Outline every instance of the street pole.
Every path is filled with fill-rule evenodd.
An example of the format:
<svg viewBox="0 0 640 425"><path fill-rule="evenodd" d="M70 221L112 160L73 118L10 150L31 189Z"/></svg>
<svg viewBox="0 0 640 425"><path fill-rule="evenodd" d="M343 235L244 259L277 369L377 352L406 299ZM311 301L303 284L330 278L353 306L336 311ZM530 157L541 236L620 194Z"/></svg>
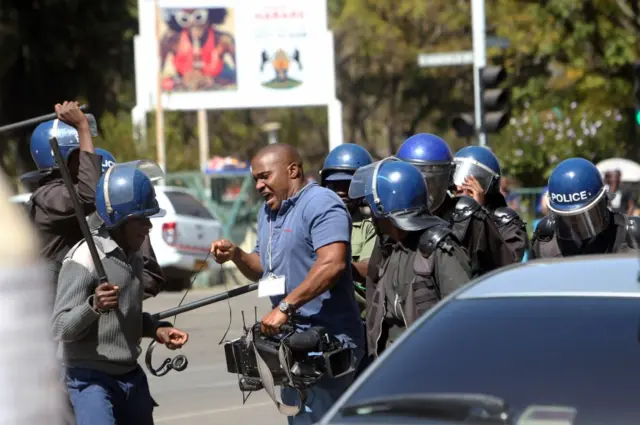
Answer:
<svg viewBox="0 0 640 425"><path fill-rule="evenodd" d="M487 143L487 137L484 129L483 120L482 81L481 74L482 70L486 65L486 50L485 15L485 0L471 0L472 14L473 69L474 77L474 94L475 116L475 125L478 138L478 144L485 147Z"/></svg>
<svg viewBox="0 0 640 425"><path fill-rule="evenodd" d="M262 130L267 134L268 140L268 144L277 144L278 142L278 130L281 128L281 124L278 122L268 122L262 126Z"/></svg>

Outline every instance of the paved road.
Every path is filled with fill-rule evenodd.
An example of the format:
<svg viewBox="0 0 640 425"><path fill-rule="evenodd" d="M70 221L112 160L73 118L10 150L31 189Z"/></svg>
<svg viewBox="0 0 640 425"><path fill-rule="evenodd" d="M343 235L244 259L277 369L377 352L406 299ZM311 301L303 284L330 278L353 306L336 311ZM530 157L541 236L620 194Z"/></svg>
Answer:
<svg viewBox="0 0 640 425"><path fill-rule="evenodd" d="M155 423L162 425L202 425L206 424L227 425L284 425L288 422L286 416L279 414L264 390L251 394L246 404L242 405L242 394L239 390L236 377L227 372L223 347L218 344L229 324L229 303L225 301L177 316L176 326L190 333L190 340L182 351L188 357L189 363L188 368L182 372L173 371L161 378L148 375L152 394L160 406L155 409ZM254 316L254 306L258 306L258 318L270 310L268 300L257 298L257 291L230 299L233 323L225 340L234 339L241 334L242 326L241 311L244 310L248 325L255 323ZM184 293L164 293L155 298L145 301L145 311L152 312L160 311L177 305ZM221 286L219 289L195 290L190 291L183 304L224 290ZM158 367L170 351L159 345L154 351L154 366ZM143 350L147 345L149 340L143 340ZM143 364L144 354L140 359Z"/></svg>

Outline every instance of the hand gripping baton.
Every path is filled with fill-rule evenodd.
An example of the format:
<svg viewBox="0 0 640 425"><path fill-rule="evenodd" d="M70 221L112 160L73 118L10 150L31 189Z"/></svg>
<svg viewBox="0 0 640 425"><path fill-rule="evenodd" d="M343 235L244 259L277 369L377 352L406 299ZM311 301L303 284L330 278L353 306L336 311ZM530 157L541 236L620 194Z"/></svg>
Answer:
<svg viewBox="0 0 640 425"><path fill-rule="evenodd" d="M25 120L17 122L3 126L0 126L0 133L9 131L21 128L40 124L40 123L55 119L57 118L57 114L54 112ZM88 105L83 105L78 108L84 112L88 109ZM93 135L94 130L90 119L90 127L92 127L92 136L95 137L98 135ZM87 114L88 120L90 116L93 117L91 114ZM95 123L95 118L93 118L93 122Z"/></svg>

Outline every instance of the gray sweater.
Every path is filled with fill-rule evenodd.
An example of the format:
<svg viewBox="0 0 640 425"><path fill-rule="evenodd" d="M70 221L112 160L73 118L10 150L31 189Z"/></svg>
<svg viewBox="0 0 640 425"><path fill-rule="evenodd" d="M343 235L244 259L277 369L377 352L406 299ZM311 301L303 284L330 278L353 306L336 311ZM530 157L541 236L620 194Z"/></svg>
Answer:
<svg viewBox="0 0 640 425"><path fill-rule="evenodd" d="M158 323L152 320L151 315L142 312L143 291L142 276L144 266L142 256L138 251L126 257L123 250L110 238L106 230L100 229L93 237L110 283L120 288L118 308L100 316L92 307L92 297L99 281L87 244L83 240L71 249L64 259L58 280L56 297L52 319L52 330L54 338L61 343L63 362L66 367L75 367L92 369L115 375L128 373L137 366L137 360L141 352L140 343L142 337L154 338Z"/></svg>

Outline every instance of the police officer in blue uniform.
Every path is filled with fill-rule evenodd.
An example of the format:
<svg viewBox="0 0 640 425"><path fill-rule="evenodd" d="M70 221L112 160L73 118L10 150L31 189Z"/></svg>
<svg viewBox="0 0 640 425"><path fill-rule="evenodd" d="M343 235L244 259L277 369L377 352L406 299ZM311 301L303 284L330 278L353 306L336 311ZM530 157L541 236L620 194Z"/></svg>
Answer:
<svg viewBox="0 0 640 425"><path fill-rule="evenodd" d="M613 212L608 207L608 192L599 171L594 164L584 158L571 158L563 161L553 170L548 182L549 200L549 215L539 223L533 236L530 258L566 257L576 255L613 253L634 251L638 250L640 238L640 218Z"/></svg>
<svg viewBox="0 0 640 425"><path fill-rule="evenodd" d="M354 175L349 190L349 197L353 199L364 199L372 211L373 222L380 234L385 236L384 243L376 244L370 261L366 284L367 311L366 320L368 350L370 355L376 356L381 352L424 313L440 300L469 281L471 274L468 256L449 227L449 223L431 214L427 206L429 195L423 176L416 167L392 157L359 169Z"/></svg>
<svg viewBox="0 0 640 425"><path fill-rule="evenodd" d="M454 157L455 169L452 182L456 185L456 194L470 196L480 205L489 211L502 237L515 256L517 260L521 261L529 247L529 240L526 225L515 210L508 207L504 197L499 190L501 175L501 170L497 157L487 148L479 146L468 146L458 151Z"/></svg>
<svg viewBox="0 0 640 425"><path fill-rule="evenodd" d="M410 137L400 146L396 156L400 159L416 166L421 172L425 179L429 194L428 205L430 211L435 215L447 221L456 236L466 250L470 258L473 276L478 276L487 272L518 261L514 254L502 238L490 212L480 205L471 196L452 196L449 189L453 188L453 175L455 168L451 151L446 141L436 135L425 133L421 133Z"/></svg>
<svg viewBox="0 0 640 425"><path fill-rule="evenodd" d="M88 119L80 109L77 101L54 105L58 118L38 125L32 134L30 146L32 157L38 169L21 177L21 179L34 181L37 187L33 192L28 205L30 216L41 238L41 255L46 261L51 274L51 282L55 284L62 260L71 247L84 237L77 223L74 207L55 160L49 141L52 135L56 136L62 155L66 162L75 184L75 192L86 215L95 211L95 190L101 175L101 157L95 153Z"/></svg>
<svg viewBox="0 0 640 425"><path fill-rule="evenodd" d="M165 280L162 269L158 263L153 249L148 235L140 249L143 256L144 263L143 282L145 299L156 296L163 290L165 284ZM102 160L102 166L101 168L103 176L107 170L116 164L116 157L110 152L101 148L95 148L95 153L101 156ZM103 223L96 211L88 217L90 228L94 231L100 228ZM151 175L147 175L153 180L159 174L163 174L159 166L156 167L145 167L145 171Z"/></svg>

